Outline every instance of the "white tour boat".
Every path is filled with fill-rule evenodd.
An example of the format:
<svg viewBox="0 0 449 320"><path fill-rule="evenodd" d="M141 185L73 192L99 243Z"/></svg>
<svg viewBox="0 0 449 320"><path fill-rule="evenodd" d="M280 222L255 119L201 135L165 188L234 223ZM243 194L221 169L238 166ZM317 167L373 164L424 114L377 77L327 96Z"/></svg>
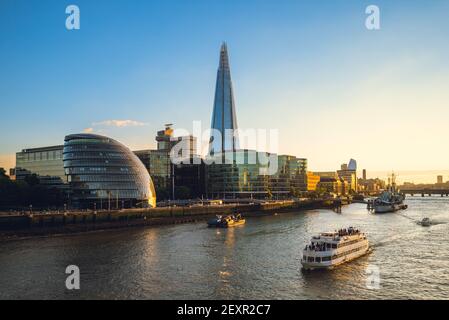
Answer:
<svg viewBox="0 0 449 320"><path fill-rule="evenodd" d="M353 260L370 252L369 242L366 235L358 230L352 227L333 232L320 233L320 235L312 237L311 243L304 248L301 262L304 269L328 269L343 263Z"/></svg>

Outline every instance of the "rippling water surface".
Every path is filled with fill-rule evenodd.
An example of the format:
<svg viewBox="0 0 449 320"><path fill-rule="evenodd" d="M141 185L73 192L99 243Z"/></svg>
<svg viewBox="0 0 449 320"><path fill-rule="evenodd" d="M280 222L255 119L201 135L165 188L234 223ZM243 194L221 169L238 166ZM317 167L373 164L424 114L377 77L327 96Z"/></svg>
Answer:
<svg viewBox="0 0 449 320"><path fill-rule="evenodd" d="M448 299L449 292L449 199L437 197L417 198L407 198L409 209L398 213L374 215L367 212L365 205L355 204L343 208L342 215L326 210L314 210L247 219L246 225L228 229L209 229L202 223L93 233L70 236L42 238L2 243L0 247L0 299L23 298L139 299L387 299ZM313 234L323 231L332 230L350 225L357 227L367 232L374 249L373 253L330 271L302 272L300 266L301 250ZM81 290L74 292L65 289L65 267L72 264L79 266L81 271ZM370 289L367 286L367 268L380 268L380 289ZM436 223L430 227L422 227L415 222L427 216Z"/></svg>

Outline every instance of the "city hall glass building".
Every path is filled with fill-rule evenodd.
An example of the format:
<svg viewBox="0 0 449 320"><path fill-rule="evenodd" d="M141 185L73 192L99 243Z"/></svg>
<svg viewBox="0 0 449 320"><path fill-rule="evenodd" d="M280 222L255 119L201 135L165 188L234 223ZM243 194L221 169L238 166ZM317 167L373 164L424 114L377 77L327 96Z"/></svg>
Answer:
<svg viewBox="0 0 449 320"><path fill-rule="evenodd" d="M63 151L63 161L64 169L70 188L70 197L74 206L81 207L90 207L94 206L98 209L104 209L139 206L155 206L156 198L154 187L150 175L142 163L135 154L122 144L108 137L92 134L76 134L66 136Z"/></svg>

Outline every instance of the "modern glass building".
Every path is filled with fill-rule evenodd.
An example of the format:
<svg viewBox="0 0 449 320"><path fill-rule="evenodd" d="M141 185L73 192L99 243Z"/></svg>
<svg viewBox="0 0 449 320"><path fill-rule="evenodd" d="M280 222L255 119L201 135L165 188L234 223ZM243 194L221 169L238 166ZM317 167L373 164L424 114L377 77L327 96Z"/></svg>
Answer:
<svg viewBox="0 0 449 320"><path fill-rule="evenodd" d="M237 128L236 112L227 46L224 42L221 47L219 65L216 83L214 105L212 117L211 134L208 154L205 159L206 196L214 198L259 198L286 197L308 191L307 159L292 156L272 154L254 150L240 149Z"/></svg>
<svg viewBox="0 0 449 320"><path fill-rule="evenodd" d="M356 171L357 169L357 164L356 160L352 159L351 158L348 164L348 170L352 170Z"/></svg>
<svg viewBox="0 0 449 320"><path fill-rule="evenodd" d="M337 173L340 178L346 181L349 185L349 189L353 191L353 192L357 192L358 191L357 180L357 164L356 160L352 159L350 159L349 164L342 164L341 166L341 170L338 170Z"/></svg>
<svg viewBox="0 0 449 320"><path fill-rule="evenodd" d="M36 148L24 149L20 152L16 153L16 166L14 170L14 173L17 180L23 180L27 176L34 174L38 176L40 183L47 186L61 186L66 182L66 178L63 167L63 161L62 157L63 149L63 145L53 146Z"/></svg>
<svg viewBox="0 0 449 320"><path fill-rule="evenodd" d="M151 176L153 182L158 194L158 199L164 198L166 194L170 191L171 187L172 165L170 159L169 153L164 150L139 150L133 152L140 160L144 165L147 171Z"/></svg>
<svg viewBox="0 0 449 320"><path fill-rule="evenodd" d="M63 151L63 160L64 168L70 187L70 197L74 205L80 207L90 207L94 206L98 209L108 209L138 206L156 206L156 196L152 180L147 170L135 154L122 144L108 137L92 134L74 134L66 136Z"/></svg>
<svg viewBox="0 0 449 320"><path fill-rule="evenodd" d="M227 46L224 42L221 47L220 54L219 69L218 67L217 75L215 95L211 129L212 129L209 150L209 154L213 155L217 153L229 151L234 151L238 149L238 138L236 135L237 124L234 97L230 71L229 59L228 55Z"/></svg>
<svg viewBox="0 0 449 320"><path fill-rule="evenodd" d="M307 191L307 160L293 156L271 154L263 152L258 152L254 150L241 149L234 152L230 151L223 154L216 154L212 157L205 158L208 164L206 166L207 196L214 198L279 198ZM219 162L225 159L225 162Z"/></svg>
<svg viewBox="0 0 449 320"><path fill-rule="evenodd" d="M157 192L159 200L172 199L174 190L173 181L178 180L175 186L179 186L180 181L188 181L188 179L174 177L175 173L175 165L172 161L171 157L173 152L177 151L175 147L182 146L183 148L176 154L179 159L188 159L197 157L197 139L193 136L186 136L174 137L174 131L172 128L172 124L167 124L164 130L158 131L156 136L157 146L157 150L150 150L152 149L134 151L134 153L142 162L151 176ZM188 172L187 167L192 167L188 164L185 170L178 170L177 173L179 174ZM178 169L182 166L177 165ZM201 164L201 160L197 163Z"/></svg>
<svg viewBox="0 0 449 320"><path fill-rule="evenodd" d="M216 198L263 197L269 192L268 185L268 176L260 174L261 170L266 167L262 165L258 158L258 152L251 150L239 150L223 153L216 153L212 156L206 158L207 193L208 197ZM227 159L224 164L221 160Z"/></svg>

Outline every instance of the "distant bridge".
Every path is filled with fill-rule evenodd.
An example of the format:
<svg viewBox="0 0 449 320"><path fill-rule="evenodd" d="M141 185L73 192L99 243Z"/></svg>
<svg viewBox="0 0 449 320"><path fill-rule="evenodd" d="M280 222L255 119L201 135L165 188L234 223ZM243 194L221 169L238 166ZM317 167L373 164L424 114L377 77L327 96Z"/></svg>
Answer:
<svg viewBox="0 0 449 320"><path fill-rule="evenodd" d="M434 195L441 195L441 197L445 196L449 196L449 189L401 189L401 193L408 195L414 196L415 195L421 195L422 197Z"/></svg>

